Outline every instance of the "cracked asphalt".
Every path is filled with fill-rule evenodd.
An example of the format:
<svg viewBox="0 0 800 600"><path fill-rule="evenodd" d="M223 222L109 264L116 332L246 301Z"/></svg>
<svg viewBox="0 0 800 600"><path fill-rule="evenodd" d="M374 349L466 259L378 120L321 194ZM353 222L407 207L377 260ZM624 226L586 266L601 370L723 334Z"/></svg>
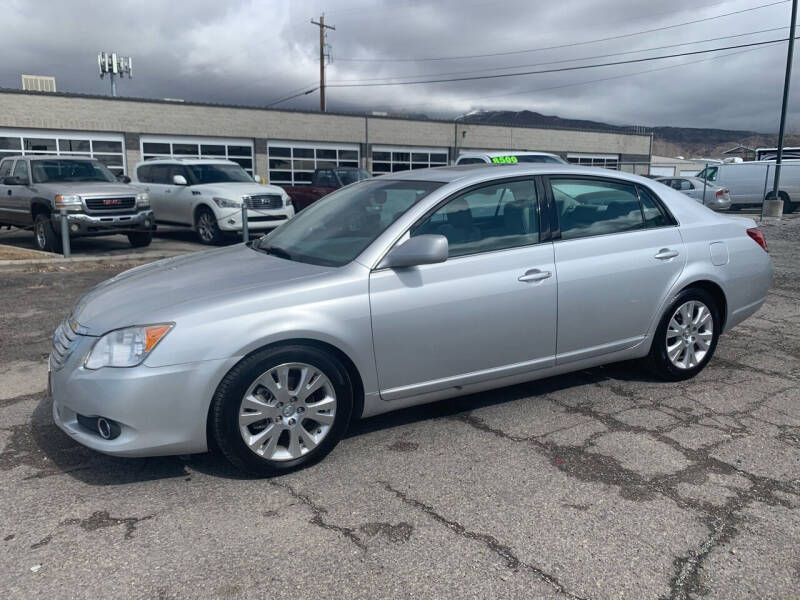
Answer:
<svg viewBox="0 0 800 600"><path fill-rule="evenodd" d="M115 460L73 443L52 424L45 375L52 331L74 301L88 287L115 274L121 268L0 272L0 594L4 598L52 597L207 598L670 598L800 598L800 217L763 226L776 268L775 286L761 312L722 338L711 365L692 382L657 382L632 364L612 365L407 410L359 422L333 452L317 466L272 480L244 477L217 455Z"/></svg>

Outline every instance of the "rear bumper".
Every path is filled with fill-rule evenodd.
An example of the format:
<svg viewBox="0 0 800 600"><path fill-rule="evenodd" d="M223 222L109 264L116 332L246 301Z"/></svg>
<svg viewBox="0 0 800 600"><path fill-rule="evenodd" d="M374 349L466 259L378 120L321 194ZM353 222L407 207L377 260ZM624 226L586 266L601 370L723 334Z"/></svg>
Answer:
<svg viewBox="0 0 800 600"><path fill-rule="evenodd" d="M154 214L150 209L133 214L121 215L107 215L67 214L70 237L82 236L103 235L132 232L155 231L155 219ZM61 217L57 213L52 216L53 226L57 232L61 232Z"/></svg>

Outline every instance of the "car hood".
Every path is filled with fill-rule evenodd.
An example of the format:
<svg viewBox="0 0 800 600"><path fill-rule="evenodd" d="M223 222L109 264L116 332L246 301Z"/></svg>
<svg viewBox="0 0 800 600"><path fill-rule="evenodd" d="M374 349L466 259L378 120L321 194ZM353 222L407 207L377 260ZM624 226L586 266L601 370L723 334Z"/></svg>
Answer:
<svg viewBox="0 0 800 600"><path fill-rule="evenodd" d="M40 193L49 193L55 196L56 194L69 195L83 195L87 196L96 195L134 195L140 192L138 189L130 185L121 183L85 182L55 182L51 183L39 183L35 184L35 189Z"/></svg>
<svg viewBox="0 0 800 600"><path fill-rule="evenodd" d="M189 254L162 260L125 271L95 287L79 300L72 311L71 319L77 322L80 333L87 335L101 335L116 328L173 320L179 311L178 306L190 303L205 303L214 298L242 295L247 290L262 290L268 287L273 288L289 282L330 273L332 268L286 260L259 252L243 244L225 248Z"/></svg>
<svg viewBox="0 0 800 600"><path fill-rule="evenodd" d="M254 195L273 194L282 195L284 191L280 188L275 186L244 182L230 182L228 183L202 184L193 185L190 189L207 194L212 194L224 197L230 196L237 197L245 195Z"/></svg>

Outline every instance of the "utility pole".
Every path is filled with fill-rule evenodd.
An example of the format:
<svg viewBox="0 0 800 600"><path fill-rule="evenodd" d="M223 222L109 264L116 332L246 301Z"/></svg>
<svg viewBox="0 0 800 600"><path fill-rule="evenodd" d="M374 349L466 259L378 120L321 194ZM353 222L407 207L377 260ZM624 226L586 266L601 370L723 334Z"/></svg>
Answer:
<svg viewBox="0 0 800 600"><path fill-rule="evenodd" d="M779 133L772 198L769 202L765 199L762 210L762 216L780 217L783 209L783 202L778 195L779 189L783 150L786 118L793 58L794 42L796 31L798 0L793 0L788 45L787 57Z"/></svg>
<svg viewBox="0 0 800 600"><path fill-rule="evenodd" d="M320 112L326 112L325 89L325 63L326 55L325 51L326 45L325 41L326 37L326 29L335 30L335 26L325 24L324 13L320 17L318 22L312 19L310 22L319 27L319 45L320 67L320 84L319 88L320 92Z"/></svg>

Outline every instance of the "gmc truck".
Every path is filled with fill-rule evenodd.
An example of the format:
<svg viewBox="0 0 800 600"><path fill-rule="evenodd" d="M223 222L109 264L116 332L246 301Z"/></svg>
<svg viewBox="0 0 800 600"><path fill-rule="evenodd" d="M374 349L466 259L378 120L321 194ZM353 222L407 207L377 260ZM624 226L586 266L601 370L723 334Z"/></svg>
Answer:
<svg viewBox="0 0 800 600"><path fill-rule="evenodd" d="M282 186L289 195L296 213L328 194L342 187L364 179L372 178L370 174L365 170L353 167L331 167L329 168L317 168L313 173L311 185L293 186Z"/></svg>
<svg viewBox="0 0 800 600"><path fill-rule="evenodd" d="M33 229L37 248L43 251L59 253L63 252L62 243L60 210L65 209L67 213L68 234L72 237L126 234L132 247L143 247L151 244L155 223L147 194L130 185L127 176L120 181L100 162L92 158L56 156L10 156L0 160L0 226L5 225Z"/></svg>

